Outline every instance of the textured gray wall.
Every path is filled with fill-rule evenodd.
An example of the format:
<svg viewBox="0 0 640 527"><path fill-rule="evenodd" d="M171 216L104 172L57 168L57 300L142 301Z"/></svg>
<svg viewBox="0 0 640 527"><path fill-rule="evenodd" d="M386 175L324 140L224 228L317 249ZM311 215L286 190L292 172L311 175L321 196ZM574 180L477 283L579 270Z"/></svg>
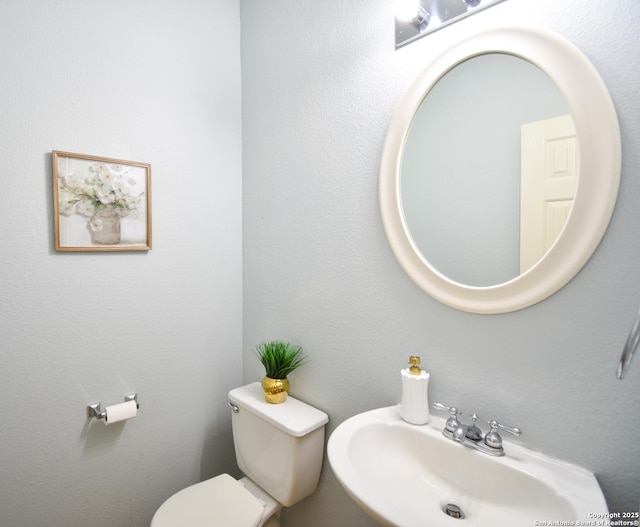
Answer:
<svg viewBox="0 0 640 527"><path fill-rule="evenodd" d="M241 219L240 40L238 3L224 0L150 1L0 1L0 211L0 354L0 525L6 527L147 527L156 508L177 489L234 467L226 392L241 382ZM53 211L50 152L54 149L151 163L152 175L153 249L148 253L56 253L53 249ZM141 408L136 419L106 427L86 417L85 405L90 402L118 403L130 391L138 391Z"/></svg>
<svg viewBox="0 0 640 527"><path fill-rule="evenodd" d="M400 371L409 354L420 354L431 373L431 398L523 428L525 444L592 470L598 477L612 510L637 510L640 494L640 411L640 364L634 364L626 381L616 381L614 373L619 354L640 302L640 237L640 191L639 102L637 88L640 53L636 45L640 6L630 0L598 1L510 0L394 52L391 0L325 0L321 2L242 0L244 323L244 381L258 380L263 373L250 349L264 338L283 338L303 344L312 361L292 376L293 393L330 414L329 432L350 415L400 401ZM381 225L377 199L377 174L383 142L395 104L426 61L458 36L489 23L533 23L555 30L581 48L603 76L619 113L623 142L623 170L620 195L609 230L590 262L565 288L544 302L519 312L501 315L472 315L444 307L423 293L405 276L390 251ZM375 525L346 497L326 463L319 489L313 496L283 513L284 527L369 526Z"/></svg>
<svg viewBox="0 0 640 527"><path fill-rule="evenodd" d="M598 475L613 510L632 510L638 503L639 366L635 364L624 383L614 380L615 363L640 301L638 228L640 217L637 75L640 59L635 43L640 7L628 0L607 3L512 0L395 52L390 0L242 1L243 247L240 226L240 29L237 1L137 2L70 1L53 6L42 0L0 3L0 138L1 167L0 336L3 364L0 374L0 473L0 524L14 526L145 527L159 504L173 491L234 466L225 393L231 387L263 375L250 349L263 338L284 338L302 343L313 360L292 377L294 394L330 413L330 430L352 414L400 401L399 372L410 353L419 353L432 374L431 397L523 427L527 445L590 468ZM592 260L568 286L545 302L517 313L495 316L463 314L432 301L402 273L384 238L377 205L377 173L384 136L396 102L428 58L465 30L499 22L535 22L560 32L584 50L604 77L620 115L624 150L621 192L610 229ZM154 249L148 254L58 254L53 251L50 152L53 148L152 163ZM369 526L374 524L350 501L326 466L317 493L283 514L284 527ZM137 419L107 428L86 420L84 405L99 398L110 404L132 389L139 392L142 409Z"/></svg>

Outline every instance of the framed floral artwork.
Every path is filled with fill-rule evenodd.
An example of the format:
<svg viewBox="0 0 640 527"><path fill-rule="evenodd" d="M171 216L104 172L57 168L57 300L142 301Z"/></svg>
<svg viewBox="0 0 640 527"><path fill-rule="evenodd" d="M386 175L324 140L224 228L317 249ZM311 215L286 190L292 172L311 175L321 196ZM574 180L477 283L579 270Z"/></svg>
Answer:
<svg viewBox="0 0 640 527"><path fill-rule="evenodd" d="M55 230L55 250L60 251L128 251L137 250L146 251L151 249L151 169L150 164L56 151L52 151Z"/></svg>

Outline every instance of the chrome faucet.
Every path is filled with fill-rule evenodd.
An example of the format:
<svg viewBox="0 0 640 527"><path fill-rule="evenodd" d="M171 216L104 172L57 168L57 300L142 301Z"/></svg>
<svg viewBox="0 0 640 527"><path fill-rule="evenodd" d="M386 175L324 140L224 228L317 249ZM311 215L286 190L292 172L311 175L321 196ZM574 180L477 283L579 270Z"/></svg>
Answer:
<svg viewBox="0 0 640 527"><path fill-rule="evenodd" d="M490 425L490 430L485 436L476 424L478 417L475 413L471 415L472 424L464 424L459 421L458 417L462 413L455 407L449 407L437 402L433 402L433 407L438 410L449 412L449 417L446 422L443 431L443 435L448 438L463 445L493 456L502 456L505 454L501 437L497 430L502 430L518 436L523 433L520 429L503 425L495 420L486 421Z"/></svg>

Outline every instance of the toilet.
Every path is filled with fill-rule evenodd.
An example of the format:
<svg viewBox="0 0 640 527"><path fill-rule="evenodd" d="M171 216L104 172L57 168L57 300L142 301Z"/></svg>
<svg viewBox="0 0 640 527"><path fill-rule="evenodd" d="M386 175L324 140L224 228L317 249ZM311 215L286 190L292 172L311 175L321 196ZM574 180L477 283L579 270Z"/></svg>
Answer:
<svg viewBox="0 0 640 527"><path fill-rule="evenodd" d="M270 404L265 401L260 382L256 382L231 390L228 395L232 412L232 429L237 462L245 477L237 480L226 473L183 489L166 500L156 512L151 522L151 527L280 527L280 512L282 508L293 505L315 491L320 475L324 449L324 431L328 418L327 414L289 395L283 404Z"/></svg>

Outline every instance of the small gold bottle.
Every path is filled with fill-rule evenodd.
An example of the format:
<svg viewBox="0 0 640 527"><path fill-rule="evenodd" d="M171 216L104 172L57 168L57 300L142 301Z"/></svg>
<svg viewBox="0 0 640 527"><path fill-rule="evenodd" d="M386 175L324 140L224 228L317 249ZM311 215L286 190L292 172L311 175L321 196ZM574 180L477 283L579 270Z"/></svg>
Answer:
<svg viewBox="0 0 640 527"><path fill-rule="evenodd" d="M420 357L416 356L411 356L409 360L410 367L405 369L401 370L402 386L402 398L400 412L402 419L412 424L421 425L428 423L430 415L429 413L428 386L430 374L424 371L420 367Z"/></svg>

